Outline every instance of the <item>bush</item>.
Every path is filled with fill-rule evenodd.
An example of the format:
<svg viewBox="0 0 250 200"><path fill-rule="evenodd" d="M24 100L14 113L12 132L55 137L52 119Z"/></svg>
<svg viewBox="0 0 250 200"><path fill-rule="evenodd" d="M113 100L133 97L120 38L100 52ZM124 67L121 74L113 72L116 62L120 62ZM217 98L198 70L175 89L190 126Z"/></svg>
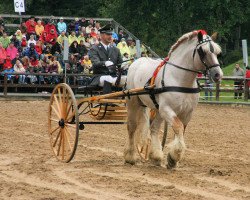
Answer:
<svg viewBox="0 0 250 200"><path fill-rule="evenodd" d="M228 53L224 56L223 61L224 65L229 65L227 64L233 63L241 59L242 59L242 51L236 50L234 50Z"/></svg>

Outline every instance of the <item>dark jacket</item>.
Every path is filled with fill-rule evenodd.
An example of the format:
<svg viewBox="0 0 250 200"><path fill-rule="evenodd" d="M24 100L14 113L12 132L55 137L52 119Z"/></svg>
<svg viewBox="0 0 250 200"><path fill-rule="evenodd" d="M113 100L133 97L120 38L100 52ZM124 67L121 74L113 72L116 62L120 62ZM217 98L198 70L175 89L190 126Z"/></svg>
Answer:
<svg viewBox="0 0 250 200"><path fill-rule="evenodd" d="M106 60L107 61L111 61L114 63L114 67L115 66L123 61L122 58L121 54L119 49L114 46L111 45L108 53L101 43L97 45L95 45L90 49L89 53L91 61L93 65L93 74L100 75L110 75L115 73L113 70L113 72L108 69L105 65Z"/></svg>

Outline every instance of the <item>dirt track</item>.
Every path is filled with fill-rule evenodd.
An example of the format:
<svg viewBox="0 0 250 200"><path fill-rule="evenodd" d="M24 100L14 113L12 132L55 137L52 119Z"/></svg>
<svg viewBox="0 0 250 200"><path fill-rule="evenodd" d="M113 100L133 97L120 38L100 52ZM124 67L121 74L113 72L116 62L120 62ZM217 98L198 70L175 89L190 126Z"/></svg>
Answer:
<svg viewBox="0 0 250 200"><path fill-rule="evenodd" d="M226 106L205 106L199 105L185 134L187 150L184 158L181 162L178 169L174 171L170 171L162 167L156 167L149 163L139 163L135 166L124 165L123 152L126 135L126 125L88 125L81 133L78 148L74 160L68 164L62 164L54 158L49 143L49 138L47 134L47 115L48 101L42 101L14 101L8 102L0 101L0 108L1 112L0 121L0 199L33 199L46 200L69 199L170 199L214 199L218 200L237 199L250 199L250 107L243 108ZM168 140L174 137L171 130L168 136ZM168 148L164 149L166 155Z"/></svg>

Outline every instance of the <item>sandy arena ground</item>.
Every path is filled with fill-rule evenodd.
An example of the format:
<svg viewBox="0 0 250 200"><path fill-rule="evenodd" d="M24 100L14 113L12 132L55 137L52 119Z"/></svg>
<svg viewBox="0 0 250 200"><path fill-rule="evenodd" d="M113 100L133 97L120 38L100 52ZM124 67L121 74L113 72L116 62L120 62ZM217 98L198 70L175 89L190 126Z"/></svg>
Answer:
<svg viewBox="0 0 250 200"><path fill-rule="evenodd" d="M189 125L185 136L187 148L186 153L177 170L171 171L163 167L156 167L149 163L140 162L134 166L124 164L123 151L126 139L126 125L87 125L84 131L80 131L79 143L75 158L68 164L61 163L54 157L50 148L49 139L47 131L47 115L48 101L0 101L0 142L0 199L8 200L12 199L37 200L86 199L128 199L148 199L152 200L163 199L193 200L202 199L229 200L250 199L250 107L213 106L199 105ZM173 138L173 132L169 130L168 141ZM164 149L165 154L169 148Z"/></svg>

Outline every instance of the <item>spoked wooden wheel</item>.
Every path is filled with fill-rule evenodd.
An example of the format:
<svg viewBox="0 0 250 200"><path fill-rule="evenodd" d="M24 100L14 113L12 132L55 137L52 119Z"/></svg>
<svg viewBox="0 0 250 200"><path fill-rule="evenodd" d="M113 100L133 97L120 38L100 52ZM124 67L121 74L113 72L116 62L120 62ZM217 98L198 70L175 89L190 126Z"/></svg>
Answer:
<svg viewBox="0 0 250 200"><path fill-rule="evenodd" d="M65 83L61 83L56 86L53 91L50 100L48 118L48 128L50 139L51 146L54 153L58 160L65 162L69 162L74 156L77 147L79 131L79 118L78 114L77 103L73 92L69 86Z"/></svg>

